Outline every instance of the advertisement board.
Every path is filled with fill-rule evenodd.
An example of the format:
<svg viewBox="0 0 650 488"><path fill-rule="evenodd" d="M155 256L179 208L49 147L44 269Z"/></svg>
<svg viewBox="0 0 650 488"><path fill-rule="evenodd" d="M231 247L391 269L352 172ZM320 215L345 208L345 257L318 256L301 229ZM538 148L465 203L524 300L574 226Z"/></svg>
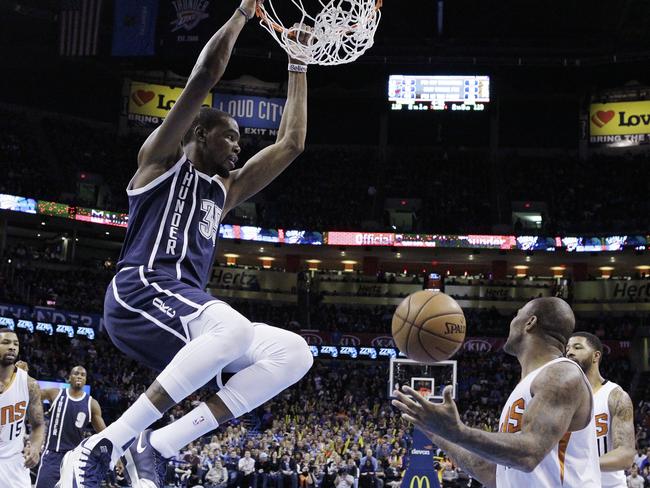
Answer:
<svg viewBox="0 0 650 488"><path fill-rule="evenodd" d="M630 102L598 103L590 105L590 143L597 144L626 146L650 143L650 101L628 101Z"/></svg>
<svg viewBox="0 0 650 488"><path fill-rule="evenodd" d="M646 302L650 302L650 280L599 280L597 281L590 281L576 282L574 285L574 301L610 301L631 303Z"/></svg>
<svg viewBox="0 0 650 488"><path fill-rule="evenodd" d="M0 194L0 210L9 210L24 213L37 214L37 201L33 199L29 198L5 194Z"/></svg>
<svg viewBox="0 0 650 488"><path fill-rule="evenodd" d="M49 322L55 324L70 324L75 326L88 327L99 331L103 325L103 315L79 312L74 312L47 307L20 305L14 304L0 303L0 316L8 317L18 320L33 320L37 322Z"/></svg>
<svg viewBox="0 0 650 488"><path fill-rule="evenodd" d="M257 135L267 135L268 130L278 130L286 101L284 98L270 98L246 95L235 95L215 92L213 95L213 107L230 114L237 122L240 128L261 129L257 131L242 131L246 133Z"/></svg>
<svg viewBox="0 0 650 488"><path fill-rule="evenodd" d="M390 335L383 335L363 333L347 334L335 333L313 330L302 330L298 333L306 340L314 357L323 358L354 359L387 359L394 357L403 356L396 347ZM501 351L507 339L506 337L468 337L465 341L461 350L465 355L478 354L483 354ZM631 341L603 340L604 354L609 357L623 357L629 355L631 348Z"/></svg>
<svg viewBox="0 0 650 488"><path fill-rule="evenodd" d="M133 126L150 127L155 127L161 124L182 92L183 87L173 87L132 81L131 83L128 104L128 118L129 124ZM210 92L204 101L203 106L212 107L212 95Z"/></svg>
<svg viewBox="0 0 650 488"><path fill-rule="evenodd" d="M477 299L501 301L527 301L534 298L551 296L551 287L499 286L489 286L445 285L445 293L457 299Z"/></svg>
<svg viewBox="0 0 650 488"><path fill-rule="evenodd" d="M376 297L393 296L397 297L406 296L417 291L422 290L422 284L403 284L348 282L326 281L318 281L318 291L325 294L348 295L357 296Z"/></svg>
<svg viewBox="0 0 650 488"><path fill-rule="evenodd" d="M290 293L296 286L296 274L274 271L228 267L214 266L209 282L209 287L219 289L232 289L256 291L276 291Z"/></svg>
<svg viewBox="0 0 650 488"><path fill-rule="evenodd" d="M400 234L372 232L345 232L331 231L325 233L325 242L329 245L364 246L414 247L472 248L497 249L507 250L517 248L516 236L506 235L440 235L418 234Z"/></svg>

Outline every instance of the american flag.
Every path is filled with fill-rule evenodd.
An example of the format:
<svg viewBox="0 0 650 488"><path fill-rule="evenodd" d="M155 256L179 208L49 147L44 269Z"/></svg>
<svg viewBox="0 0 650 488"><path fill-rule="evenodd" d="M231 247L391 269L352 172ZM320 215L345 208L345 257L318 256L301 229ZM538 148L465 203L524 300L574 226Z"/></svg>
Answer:
<svg viewBox="0 0 650 488"><path fill-rule="evenodd" d="M100 22L100 17L103 0L63 0L61 11L59 18L60 36L59 41L59 51L61 56L91 56L97 54L98 35Z"/></svg>

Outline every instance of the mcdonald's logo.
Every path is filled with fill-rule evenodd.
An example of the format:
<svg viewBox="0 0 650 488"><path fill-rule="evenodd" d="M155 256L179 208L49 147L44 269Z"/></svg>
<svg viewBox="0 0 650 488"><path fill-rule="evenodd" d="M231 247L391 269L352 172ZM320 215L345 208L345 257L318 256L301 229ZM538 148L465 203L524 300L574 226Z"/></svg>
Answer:
<svg viewBox="0 0 650 488"><path fill-rule="evenodd" d="M431 488L430 485L430 481L428 476L421 476L415 475L417 476L413 476L412 480L411 480L409 488L414 488L417 483L417 488Z"/></svg>

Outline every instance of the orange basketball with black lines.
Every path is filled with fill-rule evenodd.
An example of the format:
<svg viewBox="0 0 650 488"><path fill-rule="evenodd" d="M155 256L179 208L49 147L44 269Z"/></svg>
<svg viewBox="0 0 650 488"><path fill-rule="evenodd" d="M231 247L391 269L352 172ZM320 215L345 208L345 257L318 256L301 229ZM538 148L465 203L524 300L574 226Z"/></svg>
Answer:
<svg viewBox="0 0 650 488"><path fill-rule="evenodd" d="M392 319L392 335L396 345L408 358L425 363L432 363L446 360L452 357L462 345L466 332L466 321L462 310L458 303L451 297L441 292L428 290L423 290L412 294L404 299L397 308Z"/></svg>

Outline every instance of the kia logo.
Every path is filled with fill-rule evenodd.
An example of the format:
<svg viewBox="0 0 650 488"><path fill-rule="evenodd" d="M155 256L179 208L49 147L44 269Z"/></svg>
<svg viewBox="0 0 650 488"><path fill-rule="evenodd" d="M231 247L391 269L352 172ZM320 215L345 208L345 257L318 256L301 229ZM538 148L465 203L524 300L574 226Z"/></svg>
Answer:
<svg viewBox="0 0 650 488"><path fill-rule="evenodd" d="M359 346L361 342L360 340L357 336L347 335L343 335L340 340L339 345L344 346Z"/></svg>
<svg viewBox="0 0 650 488"><path fill-rule="evenodd" d="M375 337L371 342L371 346L374 347L396 347L393 338L389 336L382 336L378 337Z"/></svg>
<svg viewBox="0 0 650 488"><path fill-rule="evenodd" d="M607 355L611 354L611 347L608 345L604 343L603 344L603 351L605 355Z"/></svg>
<svg viewBox="0 0 650 488"><path fill-rule="evenodd" d="M492 345L490 342L478 339L473 339L465 342L463 347L465 351L474 352L490 352L492 349Z"/></svg>
<svg viewBox="0 0 650 488"><path fill-rule="evenodd" d="M308 345L322 345L323 341L322 337L317 334L309 333L301 333L301 335Z"/></svg>

